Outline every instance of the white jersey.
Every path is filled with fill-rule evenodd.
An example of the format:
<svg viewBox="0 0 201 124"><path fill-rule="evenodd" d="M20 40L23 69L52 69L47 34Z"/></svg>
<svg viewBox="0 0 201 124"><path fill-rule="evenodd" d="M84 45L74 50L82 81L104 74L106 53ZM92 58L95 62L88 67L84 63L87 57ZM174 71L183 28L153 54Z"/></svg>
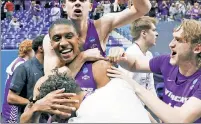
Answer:
<svg viewBox="0 0 201 124"><path fill-rule="evenodd" d="M95 92L86 98L85 99L81 104L79 108L76 113L77 117L70 118L68 122L69 123L150 123L150 121L147 112L144 108L139 99L136 95L131 86L125 81L121 79L115 78L110 81L107 85L99 89L95 90Z"/></svg>
<svg viewBox="0 0 201 124"><path fill-rule="evenodd" d="M147 89L151 91L156 95L156 91L154 85L153 73L139 73L131 72L122 68L123 67L118 67L123 71L127 74L127 75L133 79L141 85ZM140 56L138 55L142 56L147 57L149 60L153 58L153 56L151 52L149 51L146 52L146 55L143 54L138 45L134 43L133 45L127 48L126 53L130 55L136 56L136 55Z"/></svg>

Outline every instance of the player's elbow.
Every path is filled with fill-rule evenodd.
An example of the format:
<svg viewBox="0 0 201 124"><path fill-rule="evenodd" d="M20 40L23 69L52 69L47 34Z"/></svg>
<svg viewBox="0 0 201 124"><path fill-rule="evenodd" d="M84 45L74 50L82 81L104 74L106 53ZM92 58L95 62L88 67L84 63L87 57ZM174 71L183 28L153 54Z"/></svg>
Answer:
<svg viewBox="0 0 201 124"><path fill-rule="evenodd" d="M140 15L144 16L145 15L150 11L151 7L151 3L150 2L146 2L143 6L144 7L140 6L136 8L136 9Z"/></svg>
<svg viewBox="0 0 201 124"><path fill-rule="evenodd" d="M7 99L8 104L14 104L15 98L15 97L12 92L12 91L9 90L8 94Z"/></svg>

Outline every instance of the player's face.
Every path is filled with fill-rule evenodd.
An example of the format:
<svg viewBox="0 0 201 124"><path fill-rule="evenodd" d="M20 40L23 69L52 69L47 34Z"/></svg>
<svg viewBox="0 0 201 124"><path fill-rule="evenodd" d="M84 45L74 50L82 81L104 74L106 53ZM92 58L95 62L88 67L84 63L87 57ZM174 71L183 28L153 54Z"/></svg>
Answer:
<svg viewBox="0 0 201 124"><path fill-rule="evenodd" d="M87 19L89 14L89 12L91 9L91 4L89 0L66 0L65 9L66 10L68 15L70 19L76 20L80 20Z"/></svg>
<svg viewBox="0 0 201 124"><path fill-rule="evenodd" d="M169 45L170 49L171 49L171 53L170 58L171 56L170 63L173 65L179 65L185 62L192 61L193 59L193 57L195 57L191 43L186 41L185 40L182 36L183 29L181 28L179 29L173 33L173 36L174 38Z"/></svg>
<svg viewBox="0 0 201 124"><path fill-rule="evenodd" d="M59 24L54 26L50 33L51 43L52 46L56 53L61 59L67 63L73 62L72 61L79 53L79 49L78 45L79 39L77 34L73 26L61 24Z"/></svg>
<svg viewBox="0 0 201 124"><path fill-rule="evenodd" d="M146 40L147 45L151 47L151 46L156 45L156 40L158 36L158 32L156 31L156 27L152 22L151 27L151 29L147 30L149 31L146 31L145 41Z"/></svg>

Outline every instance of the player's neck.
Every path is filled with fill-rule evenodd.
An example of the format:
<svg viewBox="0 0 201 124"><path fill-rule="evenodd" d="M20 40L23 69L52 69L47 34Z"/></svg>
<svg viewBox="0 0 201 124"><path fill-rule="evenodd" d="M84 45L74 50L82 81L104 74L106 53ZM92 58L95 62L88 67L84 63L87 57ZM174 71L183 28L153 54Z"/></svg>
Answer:
<svg viewBox="0 0 201 124"><path fill-rule="evenodd" d="M26 61L29 60L29 56L26 56L22 58Z"/></svg>
<svg viewBox="0 0 201 124"><path fill-rule="evenodd" d="M192 75L198 70L200 69L198 68L196 60L193 61L192 59L191 61L181 62L183 63L179 64L179 72L183 75L187 77Z"/></svg>
<svg viewBox="0 0 201 124"><path fill-rule="evenodd" d="M39 53L35 54L35 56L42 65L44 62L44 56L45 55Z"/></svg>
<svg viewBox="0 0 201 124"><path fill-rule="evenodd" d="M135 41L136 45L138 45L138 46L144 55L146 55L146 51L147 52L149 48L146 44L145 42L140 39L139 39Z"/></svg>
<svg viewBox="0 0 201 124"><path fill-rule="evenodd" d="M88 20L87 19L79 20L73 20L71 19L74 23L78 31L79 37L82 38L86 36L88 28Z"/></svg>

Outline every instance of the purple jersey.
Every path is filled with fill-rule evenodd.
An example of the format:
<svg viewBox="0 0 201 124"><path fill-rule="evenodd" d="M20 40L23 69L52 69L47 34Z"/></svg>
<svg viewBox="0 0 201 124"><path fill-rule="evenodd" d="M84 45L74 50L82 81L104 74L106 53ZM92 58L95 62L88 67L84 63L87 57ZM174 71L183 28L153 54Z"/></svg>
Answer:
<svg viewBox="0 0 201 124"><path fill-rule="evenodd" d="M2 113L3 119L5 122L3 123L17 123L18 121L18 107L14 105L9 105L7 102L7 97L10 85L12 79L12 75L11 73L15 72L14 71L14 67L15 69L17 64L18 66L20 62L20 64L21 64L25 62L25 60L23 58L19 57L17 59L16 58L12 64L11 62L11 65L6 69L10 68L9 71L10 71L10 75L7 71L8 75L8 77L6 81L6 85L4 95L4 102L2 108Z"/></svg>
<svg viewBox="0 0 201 124"><path fill-rule="evenodd" d="M105 51L103 51L100 43L99 37L94 24L93 21L94 20L88 20L88 27L87 36L85 42L83 46L84 51L88 49L98 48L100 51L102 56L103 56L107 55L105 53Z"/></svg>
<svg viewBox="0 0 201 124"><path fill-rule="evenodd" d="M173 107L180 107L191 97L195 97L201 100L201 69L200 69L192 75L188 77L184 76L179 72L179 68L178 66L174 66L169 63L170 59L170 56L168 55L163 55L154 58L151 60L150 61L150 68L152 72L162 74L164 77L164 83L165 85L164 90L163 101ZM201 123L201 118L200 118L196 121L195 122L197 123Z"/></svg>
<svg viewBox="0 0 201 124"><path fill-rule="evenodd" d="M92 69L92 64L94 63L90 62L86 62L82 67L78 74L77 74L75 78L77 83L78 83L82 90L89 92L92 92L97 88L96 83L94 79Z"/></svg>
<svg viewBox="0 0 201 124"><path fill-rule="evenodd" d="M191 12L193 20L194 19L199 19L201 17L199 16L200 10L199 9L193 8L192 8ZM193 15L194 14L196 15Z"/></svg>
<svg viewBox="0 0 201 124"><path fill-rule="evenodd" d="M92 92L93 91L97 88L96 83L93 76L92 67L93 62L86 62L83 66L79 72L76 76L75 78L77 82L84 91ZM88 20L88 28L86 40L83 46L83 49L84 51L88 49L97 48L100 50L102 56L104 56L106 55L104 51L102 50L100 42L96 29L94 25L93 20Z"/></svg>

